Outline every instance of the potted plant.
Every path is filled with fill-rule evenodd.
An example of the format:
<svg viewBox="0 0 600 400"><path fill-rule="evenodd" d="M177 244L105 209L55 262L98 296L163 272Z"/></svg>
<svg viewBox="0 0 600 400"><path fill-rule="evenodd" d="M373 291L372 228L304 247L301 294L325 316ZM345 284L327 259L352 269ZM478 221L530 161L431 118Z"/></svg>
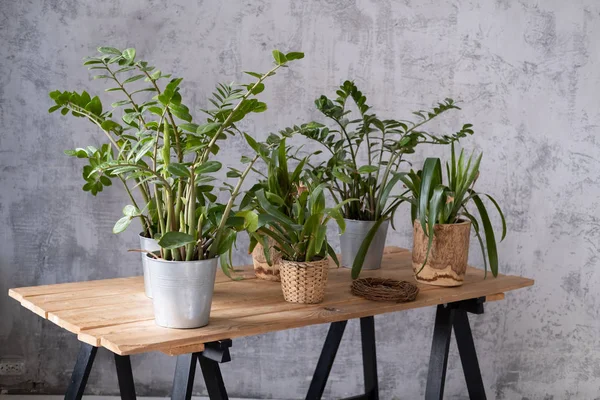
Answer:
<svg viewBox="0 0 600 400"><path fill-rule="evenodd" d="M273 146L272 150L268 153L264 151L259 153L267 168L266 174L261 174L262 178L249 190L240 205L241 209L264 211L256 197L257 191L262 191L270 201L281 213L289 218L293 216L293 209L296 199L303 188L301 180L307 158L301 159L293 170L288 165L288 160L294 158L295 154L290 154L291 148L286 146L285 138L281 139L275 135L271 135L267 142ZM279 267L281 255L275 248L275 241L271 238L266 239L266 248L252 236L250 245L255 275L260 279L275 281L280 281L280 272ZM269 251L270 264L264 253Z"/></svg>
<svg viewBox="0 0 600 400"><path fill-rule="evenodd" d="M405 155L414 152L417 145L426 143L435 144L448 144L473 133L470 124L466 124L453 135L437 135L423 131L423 125L449 110L459 109L450 98L428 111L417 111L418 122L401 120L381 119L372 112L365 96L352 81L346 81L340 87L335 100L322 96L315 101L317 109L334 123L332 129L314 122L298 127L300 133L321 143L329 153L329 161L311 169L316 178L330 183L329 189L333 198L338 203L351 198L359 201L345 203L342 209L346 230L340 239L343 266L352 268L352 277L357 278L362 268L371 269L380 268L389 222L393 220L394 213L403 200L392 193L400 178L397 171L405 160ZM361 116L352 120L350 106L352 101ZM366 162L361 161L366 155Z"/></svg>
<svg viewBox="0 0 600 400"><path fill-rule="evenodd" d="M146 79L151 83L155 94L152 100L139 107L125 108L123 120L137 123L136 136L148 135L152 137L152 146L135 148L122 156L107 155L107 159L92 169L91 174L111 174L126 181L135 180L148 185L154 194L158 220L157 240L161 250L146 255L150 270L155 318L157 325L172 328L196 328L208 324L218 258L224 272L229 275L231 269L230 255L238 231L243 228L243 219L232 217L231 212L244 180L251 170L258 156L248 160L235 185L224 183L224 189L230 192L228 200L225 204L219 202L212 183L215 179L211 174L221 170L221 163L211 158L219 152L218 141L227 139L228 135L242 134L249 143L256 144L255 140L237 128L236 124L251 112L264 112L267 105L254 97L264 90L264 80L292 60L303 58L303 54L296 52L285 54L273 50L275 66L265 73L246 72L257 80L246 85L220 84L210 100L215 109L203 110L207 115L206 121L199 125L193 122L189 108L183 104L180 89L181 78L171 79L162 90L157 81L162 75L157 70L151 75L147 64L135 62L135 52L116 54L116 48L114 57L100 56L102 65L118 64L137 74L128 79L132 81ZM103 127L105 131L110 129L110 125Z"/></svg>
<svg viewBox="0 0 600 400"><path fill-rule="evenodd" d="M506 236L506 226L504 216L496 200L488 194L476 192L474 186L479 175L479 168L482 155L466 157L462 149L457 159L453 144L451 150L451 161L446 163L447 184L443 183L440 158L426 158L422 171L417 172L411 171L401 177L411 194L407 199L411 204L411 214L414 227L414 238L412 258L412 264L416 280L422 283L440 286L459 286L463 284L468 259L470 232L472 226L481 247L486 275L488 262L494 278L498 273L498 260L496 239L488 212L481 198L486 197L494 206L500 215L502 226L501 241ZM467 209L471 203L475 205L475 211ZM478 213L480 221L474 216ZM483 235L487 246L484 246Z"/></svg>
<svg viewBox="0 0 600 400"><path fill-rule="evenodd" d="M343 233L345 223L340 211L341 204L333 208L326 208L324 191L327 186L323 183L315 185L309 183L305 191L294 197L292 211L289 216L281 212L278 201L261 189L255 194L261 210L256 217L256 223L254 232L250 231L251 236L255 238L255 243L262 243L266 248L266 240L270 238L274 243L275 250L281 254L280 271L282 289L285 300L289 302L308 304L320 303L324 297L329 265L328 254L338 266L339 264L335 252L329 243L326 236L327 225L330 220L335 220ZM269 252L265 250L265 258L271 263Z"/></svg>
<svg viewBox="0 0 600 400"><path fill-rule="evenodd" d="M136 217L140 219L142 230L139 235L140 249L144 251L155 251L160 249L154 237L158 230L158 210L164 210L164 207L157 207L156 200L148 182L137 176L132 187L122 176L113 174L109 171L97 172L96 168L103 163L115 160L142 162L142 158L153 159L149 151L153 148L156 138L151 132L156 130L156 122L149 121L144 112L157 103L148 97L158 91L158 82L171 77L148 65L147 61L135 60L136 52L131 48L121 50L111 47L98 47L98 56L86 57L83 64L90 70L101 73L93 79L102 79L111 84L105 91L120 94L123 98L112 103L107 110L98 96L91 96L88 92L66 91L56 90L49 93L55 104L49 109L50 113L60 110L62 115L70 115L80 118L85 118L103 132L106 142L97 148L93 145L64 151L68 155L88 160L82 171L84 182L83 189L95 196L116 179L120 181L131 203L124 207L123 216L115 224L112 232L116 234L123 232ZM142 253L142 258L145 292L148 297L152 297L148 266L146 262L146 256ZM124 109L121 123L116 121L112 116ZM143 87L139 87L139 81L143 78L147 84ZM139 195L137 199L134 195L136 191Z"/></svg>

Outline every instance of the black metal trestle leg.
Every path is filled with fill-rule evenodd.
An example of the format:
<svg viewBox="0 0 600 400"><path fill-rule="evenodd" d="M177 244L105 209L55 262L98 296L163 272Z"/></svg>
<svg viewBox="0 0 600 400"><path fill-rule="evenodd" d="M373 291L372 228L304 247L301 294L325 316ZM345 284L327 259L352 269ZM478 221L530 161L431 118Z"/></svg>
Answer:
<svg viewBox="0 0 600 400"><path fill-rule="evenodd" d="M225 340L217 342L205 344L205 351L196 353L179 355L177 359L176 369L174 379L171 400L187 400L191 399L196 368L196 363L199 362L205 382L208 394L210 400L229 400L220 370L219 363L227 362L231 360L229 349L231 345L231 340Z"/></svg>
<svg viewBox="0 0 600 400"><path fill-rule="evenodd" d="M82 398L85 388L95 357L98 348L85 343L81 343L77 359L65 397L65 400L79 400Z"/></svg>
<svg viewBox="0 0 600 400"><path fill-rule="evenodd" d="M124 400L136 400L136 395L134 382L131 365L130 358L129 356L122 356L114 354L115 363L116 367L121 399Z"/></svg>
<svg viewBox="0 0 600 400"><path fill-rule="evenodd" d="M345 329L347 321L339 321L331 324L329 331L327 336L305 400L320 400L322 396ZM365 389L365 393L360 395L345 399L346 400L379 400L376 358L376 353L374 317L360 318L364 379Z"/></svg>
<svg viewBox="0 0 600 400"><path fill-rule="evenodd" d="M320 400L322 396L342 338L347 322L348 321L340 321L331 324L319 359L305 400Z"/></svg>
<svg viewBox="0 0 600 400"><path fill-rule="evenodd" d="M470 399L485 400L486 396L480 371L467 313L482 314L484 298L479 298L452 303L445 305L438 305L436 315L425 396L426 400L442 400L444 389L447 366L449 348L453 327L455 332L458 348L468 389Z"/></svg>
<svg viewBox="0 0 600 400"><path fill-rule="evenodd" d="M93 364L98 348L85 343L81 343L77 359L71 378L69 386L65 395L65 400L78 400L82 399L90 372L92 368ZM129 356L122 356L114 354L121 398L124 400L136 400L135 388L130 360Z"/></svg>

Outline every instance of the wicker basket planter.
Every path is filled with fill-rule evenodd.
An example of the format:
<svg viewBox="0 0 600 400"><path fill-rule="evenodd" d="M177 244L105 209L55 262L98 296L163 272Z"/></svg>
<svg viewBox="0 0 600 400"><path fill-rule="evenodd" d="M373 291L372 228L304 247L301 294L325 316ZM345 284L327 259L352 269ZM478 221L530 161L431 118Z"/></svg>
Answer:
<svg viewBox="0 0 600 400"><path fill-rule="evenodd" d="M438 224L434 226L434 237L427 263L423 266L427 254L428 238L425 234L420 223L415 220L414 225L414 237L412 257L412 264L416 280L421 283L438 286L459 286L463 284L465 273L467 268L471 223L467 221L454 224Z"/></svg>
<svg viewBox="0 0 600 400"><path fill-rule="evenodd" d="M313 304L322 302L325 294L325 288L328 276L329 260L326 258L322 260L309 262L300 262L290 261L282 259L280 265L280 272L282 288L284 298L287 302L307 304Z"/></svg>
<svg viewBox="0 0 600 400"><path fill-rule="evenodd" d="M255 274L257 278L272 281L280 281L280 270L279 266L281 259L281 255L271 246L270 252L272 265L269 265L264 255L263 247L259 242L252 252L252 256ZM268 240L272 246L272 239Z"/></svg>

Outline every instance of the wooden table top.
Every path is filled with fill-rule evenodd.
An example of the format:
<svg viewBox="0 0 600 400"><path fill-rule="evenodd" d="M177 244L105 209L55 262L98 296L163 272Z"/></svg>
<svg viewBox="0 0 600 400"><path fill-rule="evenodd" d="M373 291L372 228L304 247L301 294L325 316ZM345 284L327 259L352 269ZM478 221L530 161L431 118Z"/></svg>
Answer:
<svg viewBox="0 0 600 400"><path fill-rule="evenodd" d="M243 267L244 280L232 281L218 271L209 326L196 329L171 329L159 327L154 323L152 301L145 296L142 276L9 289L9 296L19 301L22 306L63 328L78 335L80 341L99 347L104 347L121 356L158 350L170 355L202 351L204 343L276 331L430 306L486 296L488 301L503 299L505 292L533 285L533 280L516 276L501 275L485 279L483 270L469 267L463 287L445 288L419 284L420 292L416 300L408 303L374 302L353 296L350 292L350 269L330 269L324 302L313 305L285 303L279 283L255 279L252 267ZM414 282L411 266L411 252L395 247L387 247L381 270L362 271L361 277L382 277Z"/></svg>

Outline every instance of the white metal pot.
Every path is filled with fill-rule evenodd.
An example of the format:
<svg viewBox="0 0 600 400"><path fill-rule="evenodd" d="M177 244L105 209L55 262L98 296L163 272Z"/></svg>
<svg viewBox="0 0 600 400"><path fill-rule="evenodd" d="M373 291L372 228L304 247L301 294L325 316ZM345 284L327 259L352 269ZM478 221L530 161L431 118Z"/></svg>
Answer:
<svg viewBox="0 0 600 400"><path fill-rule="evenodd" d="M153 299L155 321L157 325L169 328L198 328L208 324L213 296L218 258L196 261L169 261L154 258L150 255L146 255L150 271Z"/></svg>
<svg viewBox="0 0 600 400"><path fill-rule="evenodd" d="M147 297L152 298L152 291L150 281L150 273L148 268L147 259L146 253L142 253L141 257L142 257L143 272L145 293ZM140 241L140 249L153 252L160 250L160 247L155 239L144 237L141 232L139 235Z"/></svg>
<svg viewBox="0 0 600 400"><path fill-rule="evenodd" d="M345 232L340 236L341 258L341 263L343 267L351 269L359 249L371 228L376 224L376 221L362 221L358 220L344 219L346 226ZM389 224L389 220L385 220L378 229L368 249L362 268L364 270L380 269Z"/></svg>

